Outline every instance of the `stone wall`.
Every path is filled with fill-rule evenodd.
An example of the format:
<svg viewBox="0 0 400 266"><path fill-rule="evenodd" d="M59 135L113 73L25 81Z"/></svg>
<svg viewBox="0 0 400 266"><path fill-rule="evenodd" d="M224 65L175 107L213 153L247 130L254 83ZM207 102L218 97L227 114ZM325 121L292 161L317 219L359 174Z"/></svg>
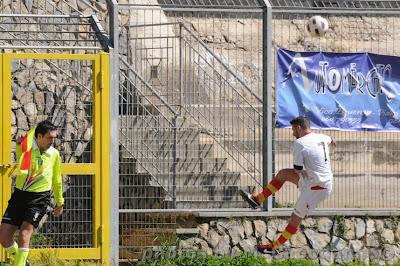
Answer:
<svg viewBox="0 0 400 266"><path fill-rule="evenodd" d="M86 162L91 162L90 154L91 152L90 143L92 139L92 95L91 66L89 62L79 61L76 62L56 60L14 60L12 64L12 104L11 109L12 139L15 140L16 136L25 134L28 129L36 126L37 123L45 119L51 120L59 129L59 138L56 142L56 148L60 150L63 163Z"/></svg>
<svg viewBox="0 0 400 266"><path fill-rule="evenodd" d="M334 217L316 217L303 220L299 232L289 241L285 244L283 251L276 255L274 259L307 259L323 265L330 265L334 263L343 264L358 260L366 264L375 263L382 265L389 264L399 261L400 257L399 243L400 239L400 226L398 217L383 218L361 217L349 217L338 216ZM203 220L198 225L199 232L197 236L184 239L180 241L180 248L200 251L210 255L223 255L234 256L244 252L265 256L268 261L272 259L272 255L261 254L256 251L256 244L274 241L286 227L288 218L244 218L222 218L214 220Z"/></svg>

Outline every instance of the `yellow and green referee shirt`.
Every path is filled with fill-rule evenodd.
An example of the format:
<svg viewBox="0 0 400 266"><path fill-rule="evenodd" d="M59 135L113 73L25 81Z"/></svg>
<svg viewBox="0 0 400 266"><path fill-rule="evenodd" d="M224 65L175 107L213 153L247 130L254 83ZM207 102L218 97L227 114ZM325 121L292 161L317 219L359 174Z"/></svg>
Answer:
<svg viewBox="0 0 400 266"><path fill-rule="evenodd" d="M51 147L42 153L36 143L34 136L35 129L31 129L23 138L22 143L16 146L17 169L16 178L16 188L23 191L32 192L43 192L53 190L53 191L57 206L60 206L64 204L64 199L62 193L61 159L60 155L57 149Z"/></svg>

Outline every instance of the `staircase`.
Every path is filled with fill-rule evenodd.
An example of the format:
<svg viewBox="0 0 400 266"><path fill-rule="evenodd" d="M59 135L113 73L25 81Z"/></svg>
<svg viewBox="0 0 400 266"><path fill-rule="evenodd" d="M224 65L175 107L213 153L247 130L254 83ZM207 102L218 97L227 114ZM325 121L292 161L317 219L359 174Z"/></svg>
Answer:
<svg viewBox="0 0 400 266"><path fill-rule="evenodd" d="M161 119L146 115L120 116L121 123L128 129L120 137L122 147L130 147L129 150L121 147L120 158L120 209L166 209L174 207L178 209L185 209L192 208L197 209L237 207L241 201L238 197L237 191L240 184L241 172L231 171L228 166L228 158L218 156L218 149L210 137L205 134L185 117L177 117L177 129L160 124L160 129L155 126L154 122ZM176 135L176 144L172 141Z"/></svg>
<svg viewBox="0 0 400 266"><path fill-rule="evenodd" d="M120 56L120 94L123 99L120 104L120 136L122 149L121 160L134 160L130 170L121 170L144 176L148 173L146 184L163 188L165 193L157 193L159 198L153 200L152 206L161 206L160 201L172 202L171 206L175 208L190 209L230 208L245 207L237 192L240 187L251 189L261 185L261 146L262 102L240 78L216 55L208 47L197 35L183 24L178 23L179 43L156 39L148 50L145 46L146 32L144 28L137 29L132 45L136 50L133 66L128 61L134 60ZM160 65L162 61L167 62L176 62L175 58L163 58L174 53L169 51L174 47L180 47L181 56L190 55L180 59L180 71L175 80L169 76L174 70L162 72L169 67ZM160 72L154 74L159 82L155 83L147 65L156 59ZM135 194L132 199L143 198L143 194ZM172 33L163 26L164 32ZM132 206L132 202L122 204ZM145 207L136 206L139 210ZM170 40L173 36L165 36Z"/></svg>

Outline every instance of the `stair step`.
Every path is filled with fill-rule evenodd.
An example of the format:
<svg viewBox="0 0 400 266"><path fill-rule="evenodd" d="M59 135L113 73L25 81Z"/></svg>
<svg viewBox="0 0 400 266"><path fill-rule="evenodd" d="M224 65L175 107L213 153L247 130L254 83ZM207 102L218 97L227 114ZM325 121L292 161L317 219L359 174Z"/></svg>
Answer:
<svg viewBox="0 0 400 266"><path fill-rule="evenodd" d="M147 145L158 145L173 144L175 136L173 129L121 129L119 135L121 143L126 146L143 146L143 142ZM203 134L197 129L180 129L176 131L176 140L177 144L200 143L200 136Z"/></svg>
<svg viewBox="0 0 400 266"><path fill-rule="evenodd" d="M182 157L180 158L189 157L197 157L202 158L209 157L213 157L213 155L219 153L215 151L214 144L207 144L193 143L185 144L179 143L176 145L170 143L166 143L168 144L153 146L155 145L145 146L152 152L146 155L155 158L161 158L165 157L168 158L172 158L174 151L177 157ZM146 152L136 149L130 153L121 151L121 157L120 161L122 161L126 158L132 158L132 152L134 156L138 158L142 154Z"/></svg>
<svg viewBox="0 0 400 266"><path fill-rule="evenodd" d="M241 185L241 172L215 172L213 173L177 173L175 183L177 187L181 186L186 188L198 188L210 186L226 186ZM166 187L173 185L172 179L173 179L172 173L166 174L161 174L154 177L148 174L132 174L130 173L126 174L120 173L120 186L128 187L132 188L138 187L153 186L158 187L162 185Z"/></svg>
<svg viewBox="0 0 400 266"><path fill-rule="evenodd" d="M178 160L175 166L175 173L206 173L215 172L228 171L227 167L226 158L209 158L189 159L184 160ZM138 173L143 173L166 174L174 172L173 164L172 160L162 160L144 161L140 160L139 162L125 163L120 163L120 167L122 170L122 174L125 173L131 174Z"/></svg>
<svg viewBox="0 0 400 266"><path fill-rule="evenodd" d="M193 104L187 108L193 112L204 114L203 116L199 116L198 119L205 124L210 124L206 121L211 119L213 125L218 128L234 128L243 127L243 125L250 125L255 119L255 122L261 125L262 121L262 116L258 116L254 110L254 109L258 111L258 113L262 115L262 104L261 103L258 105L237 107L239 106L233 106L225 105L227 106L204 105L197 105ZM243 111L240 111L239 108L242 108Z"/></svg>
<svg viewBox="0 0 400 266"><path fill-rule="evenodd" d="M241 187L240 173L230 172L224 173L190 174L180 174L176 176L176 184L175 191L177 207L205 208L218 207L236 207L241 204L242 200L238 192ZM173 197L172 179L171 175L159 175L156 182L154 177L145 174L131 175L125 175L121 174L119 191L120 195L120 208L125 209L169 209L173 207Z"/></svg>
<svg viewBox="0 0 400 266"><path fill-rule="evenodd" d="M224 158L177 158L175 169L176 172L195 172L203 172L226 171L227 169L226 164L228 159ZM152 173L167 173L173 171L173 163L172 158L170 160L164 159L151 160L147 159L138 159L138 163L136 165L136 172L141 173L151 172Z"/></svg>
<svg viewBox="0 0 400 266"><path fill-rule="evenodd" d="M166 118L162 116L146 115L120 115L119 118L121 128L156 128L154 127L168 128L172 126L171 121L172 123L173 117L168 117ZM177 128L190 127L194 124L193 120L190 117L180 116L176 118L176 124Z"/></svg>

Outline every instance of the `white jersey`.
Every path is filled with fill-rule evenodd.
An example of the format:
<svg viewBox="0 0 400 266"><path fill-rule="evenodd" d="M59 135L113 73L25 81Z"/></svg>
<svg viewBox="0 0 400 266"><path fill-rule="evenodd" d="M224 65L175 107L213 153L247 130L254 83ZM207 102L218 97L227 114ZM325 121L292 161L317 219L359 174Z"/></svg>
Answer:
<svg viewBox="0 0 400 266"><path fill-rule="evenodd" d="M294 159L294 168L298 170L305 170L308 175L303 177L309 180L306 180L312 184L319 184L328 181L332 180L333 177L331 169L329 154L329 144L333 141L329 136L322 134L310 133L294 141L294 151L293 155Z"/></svg>

